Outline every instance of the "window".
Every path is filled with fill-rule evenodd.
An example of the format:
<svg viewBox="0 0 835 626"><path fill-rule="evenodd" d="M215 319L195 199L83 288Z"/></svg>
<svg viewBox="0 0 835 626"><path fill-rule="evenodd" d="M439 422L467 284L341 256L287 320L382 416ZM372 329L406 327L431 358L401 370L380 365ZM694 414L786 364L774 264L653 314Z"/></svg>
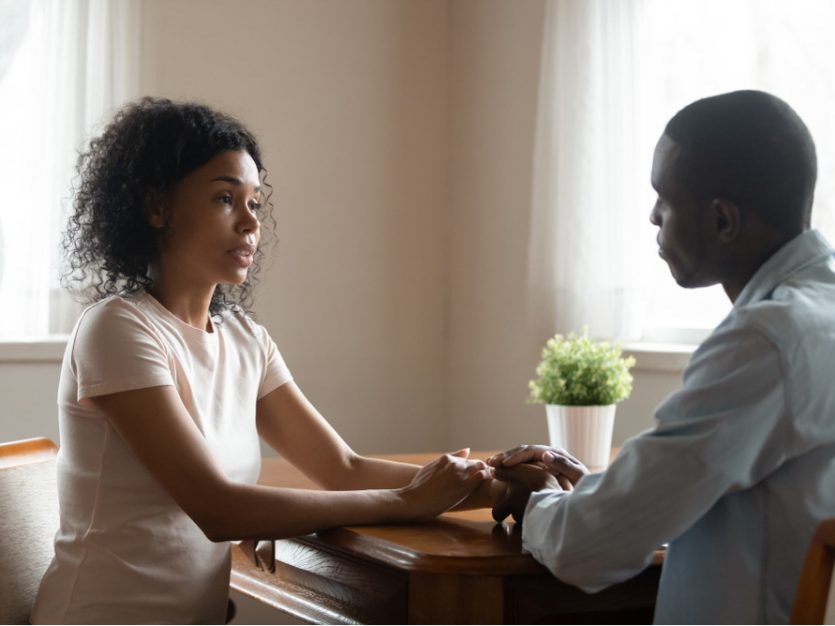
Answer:
<svg viewBox="0 0 835 626"><path fill-rule="evenodd" d="M70 331L79 308L57 284L61 257L57 245L68 207L74 163L88 130L119 103L135 94L138 25L136 0L7 0L0 3L0 136L4 139L0 157L0 186L4 195L0 213L0 340L30 339Z"/></svg>
<svg viewBox="0 0 835 626"><path fill-rule="evenodd" d="M831 26L835 21L835 3L825 0L633 0L618 2L603 0L565 1L548 3L540 86L529 271L533 316L551 315L559 331L576 330L586 323L593 335L651 342L697 343L727 314L731 306L720 286L685 291L673 281L665 264L657 256L656 229L647 219L656 197L649 180L654 147L667 121L677 110L702 97L740 89L761 89L785 99L806 122L818 146L818 182L812 223L835 243L835 118L830 111L835 98L835 58Z"/></svg>
<svg viewBox="0 0 835 626"><path fill-rule="evenodd" d="M813 223L831 242L835 241L835 178L831 174L835 165L835 118L831 111L835 96L835 68L831 26L835 21L835 4L826 0L803 0L791 3L767 0L678 2L652 0L642 16L652 36L646 40L649 79L656 87L647 98L647 114L655 128L661 129L676 109L702 96L744 88L762 89L784 98L803 118L817 143L819 172ZM644 334L650 338L675 336L674 329L712 329L727 313L731 306L720 286L697 290L680 289L670 277L664 263L647 264L654 284ZM636 165L636 176L647 178L655 137L650 136L643 152L649 157ZM641 207L650 207L655 197L648 184ZM655 237L655 228L648 224L647 238Z"/></svg>

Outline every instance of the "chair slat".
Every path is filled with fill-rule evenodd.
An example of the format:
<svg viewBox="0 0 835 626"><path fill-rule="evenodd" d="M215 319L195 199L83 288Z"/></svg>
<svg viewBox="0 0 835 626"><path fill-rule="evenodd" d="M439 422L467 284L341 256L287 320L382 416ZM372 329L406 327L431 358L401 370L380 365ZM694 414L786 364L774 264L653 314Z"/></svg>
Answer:
<svg viewBox="0 0 835 626"><path fill-rule="evenodd" d="M0 468L8 467L50 460L56 456L58 448L54 442L47 438L33 438L23 440L0 444Z"/></svg>
<svg viewBox="0 0 835 626"><path fill-rule="evenodd" d="M807 550L790 618L790 624L823 624L824 620L835 561L835 519L822 521L816 530Z"/></svg>

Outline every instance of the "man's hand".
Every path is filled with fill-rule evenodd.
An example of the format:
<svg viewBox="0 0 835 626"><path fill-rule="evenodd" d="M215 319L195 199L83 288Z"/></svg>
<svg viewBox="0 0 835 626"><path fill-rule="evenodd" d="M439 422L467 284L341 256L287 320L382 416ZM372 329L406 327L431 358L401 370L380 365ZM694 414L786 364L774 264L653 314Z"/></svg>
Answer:
<svg viewBox="0 0 835 626"><path fill-rule="evenodd" d="M531 493L535 491L548 490L564 491L556 478L547 470L537 465L522 463L509 468L503 467L497 467L494 471L496 479L508 482L508 487L502 499L492 508L493 519L500 523L510 514L516 522L521 522Z"/></svg>
<svg viewBox="0 0 835 626"><path fill-rule="evenodd" d="M531 463L539 465L553 475L558 481L563 490L570 491L581 478L590 472L583 463L562 448L554 448L542 445L520 445L513 448L499 453L487 459L487 463L496 468L508 468Z"/></svg>

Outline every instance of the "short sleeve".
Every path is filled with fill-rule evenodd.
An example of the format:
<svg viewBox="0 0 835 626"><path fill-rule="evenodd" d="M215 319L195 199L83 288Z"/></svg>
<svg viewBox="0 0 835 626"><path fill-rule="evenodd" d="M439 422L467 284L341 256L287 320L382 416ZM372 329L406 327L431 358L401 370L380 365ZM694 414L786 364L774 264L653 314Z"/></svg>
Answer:
<svg viewBox="0 0 835 626"><path fill-rule="evenodd" d="M71 355L71 368L77 382L77 400L137 389L174 384L166 348L158 334L133 304L120 298L113 298L96 304L85 311L76 328Z"/></svg>
<svg viewBox="0 0 835 626"><path fill-rule="evenodd" d="M293 380L292 375L281 354L276 344L263 326L250 321L251 324L265 354L265 364L257 396L258 401L279 387Z"/></svg>

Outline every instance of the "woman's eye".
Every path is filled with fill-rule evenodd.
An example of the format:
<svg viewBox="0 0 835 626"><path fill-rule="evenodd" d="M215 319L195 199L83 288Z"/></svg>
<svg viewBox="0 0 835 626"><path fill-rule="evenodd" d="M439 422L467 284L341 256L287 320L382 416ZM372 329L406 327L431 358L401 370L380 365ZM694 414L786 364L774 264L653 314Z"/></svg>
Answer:
<svg viewBox="0 0 835 626"><path fill-rule="evenodd" d="M258 212L262 209L262 205L260 202L254 201L249 203L249 207L250 211L254 212L252 213Z"/></svg>
<svg viewBox="0 0 835 626"><path fill-rule="evenodd" d="M218 201L224 204L232 204L233 200L232 196L228 194L220 195L217 199Z"/></svg>

